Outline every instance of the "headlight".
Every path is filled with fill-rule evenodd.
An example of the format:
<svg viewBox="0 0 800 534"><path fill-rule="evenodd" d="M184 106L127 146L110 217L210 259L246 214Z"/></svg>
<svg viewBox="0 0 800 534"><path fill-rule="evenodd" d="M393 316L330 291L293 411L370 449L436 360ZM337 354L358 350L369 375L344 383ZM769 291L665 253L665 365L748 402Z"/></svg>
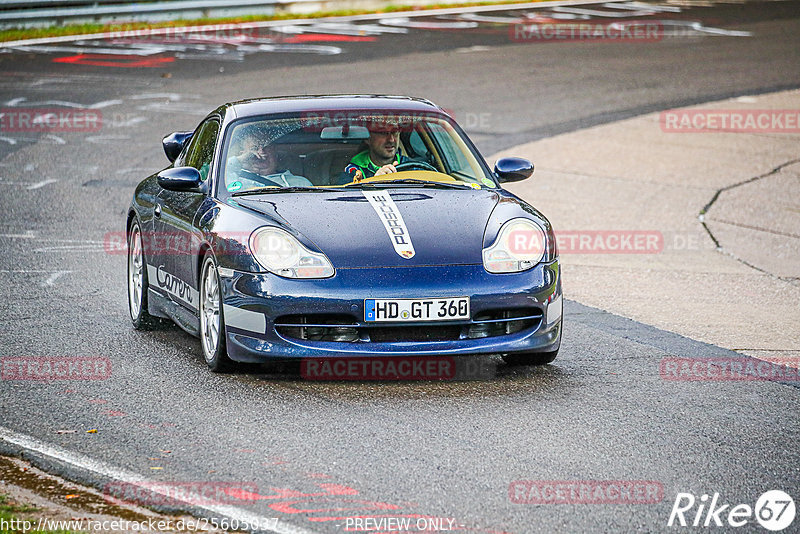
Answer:
<svg viewBox="0 0 800 534"><path fill-rule="evenodd" d="M504 273L525 271L531 268L550 255L548 251L548 238L544 230L537 224L529 219L521 218L516 218L508 221L502 226L497 238L493 244L487 248L483 249L483 263L486 270L492 273ZM555 251L554 244L550 246L550 250Z"/></svg>
<svg viewBox="0 0 800 534"><path fill-rule="evenodd" d="M249 240L250 248L256 260L267 270L282 277L293 278L327 278L334 274L333 266L324 254L310 251L293 236L284 230L276 227L262 227L252 233Z"/></svg>

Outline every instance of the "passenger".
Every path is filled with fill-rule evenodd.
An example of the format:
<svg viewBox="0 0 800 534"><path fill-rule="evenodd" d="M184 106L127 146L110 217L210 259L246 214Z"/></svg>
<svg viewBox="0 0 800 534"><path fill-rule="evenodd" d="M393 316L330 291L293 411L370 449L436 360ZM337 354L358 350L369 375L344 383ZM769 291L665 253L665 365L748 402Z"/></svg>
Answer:
<svg viewBox="0 0 800 534"><path fill-rule="evenodd" d="M273 148L270 144L263 141L263 137L256 131L246 132L242 145L242 153L238 156L234 156L228 159L226 174L227 190L232 191L256 187L273 185L286 187L297 186L313 186L312 182L304 177L293 174L288 168L280 169L277 157Z"/></svg>

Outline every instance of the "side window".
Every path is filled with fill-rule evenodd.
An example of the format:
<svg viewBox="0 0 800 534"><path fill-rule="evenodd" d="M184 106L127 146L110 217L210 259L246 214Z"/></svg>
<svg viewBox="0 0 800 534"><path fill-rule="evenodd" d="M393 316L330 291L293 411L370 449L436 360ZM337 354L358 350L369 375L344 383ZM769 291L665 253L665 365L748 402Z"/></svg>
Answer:
<svg viewBox="0 0 800 534"><path fill-rule="evenodd" d="M183 165L193 167L199 171L204 182L208 178L211 165L213 161L214 152L219 131L219 123L215 120L209 120L201 126L196 134L192 138L188 147Z"/></svg>
<svg viewBox="0 0 800 534"><path fill-rule="evenodd" d="M471 178L475 178L474 174L462 151L454 144L450 133L438 124L430 124L429 128L436 145L447 161L451 171L467 176Z"/></svg>
<svg viewBox="0 0 800 534"><path fill-rule="evenodd" d="M417 130L416 129L411 132L408 140L411 150L415 156L424 157L428 155L428 150L425 144Z"/></svg>

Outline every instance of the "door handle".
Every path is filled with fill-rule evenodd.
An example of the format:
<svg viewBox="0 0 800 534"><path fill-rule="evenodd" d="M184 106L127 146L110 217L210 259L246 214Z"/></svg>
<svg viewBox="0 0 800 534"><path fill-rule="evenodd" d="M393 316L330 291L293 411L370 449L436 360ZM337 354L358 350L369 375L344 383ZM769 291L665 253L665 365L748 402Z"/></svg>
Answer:
<svg viewBox="0 0 800 534"><path fill-rule="evenodd" d="M154 215L156 218L160 218L162 210L162 209L161 205L157 203L154 208Z"/></svg>

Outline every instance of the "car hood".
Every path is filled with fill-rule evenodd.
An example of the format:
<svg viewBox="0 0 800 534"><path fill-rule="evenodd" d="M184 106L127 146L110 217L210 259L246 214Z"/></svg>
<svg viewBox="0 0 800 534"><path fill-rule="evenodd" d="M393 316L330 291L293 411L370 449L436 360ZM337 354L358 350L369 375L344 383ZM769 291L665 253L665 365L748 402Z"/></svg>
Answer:
<svg viewBox="0 0 800 534"><path fill-rule="evenodd" d="M278 224L293 230L327 255L336 268L349 268L468 264L481 264L484 233L489 218L500 196L492 190L461 190L421 188L395 188L328 192L276 193L236 198L238 204L267 216ZM402 217L404 228L395 215Z"/></svg>

